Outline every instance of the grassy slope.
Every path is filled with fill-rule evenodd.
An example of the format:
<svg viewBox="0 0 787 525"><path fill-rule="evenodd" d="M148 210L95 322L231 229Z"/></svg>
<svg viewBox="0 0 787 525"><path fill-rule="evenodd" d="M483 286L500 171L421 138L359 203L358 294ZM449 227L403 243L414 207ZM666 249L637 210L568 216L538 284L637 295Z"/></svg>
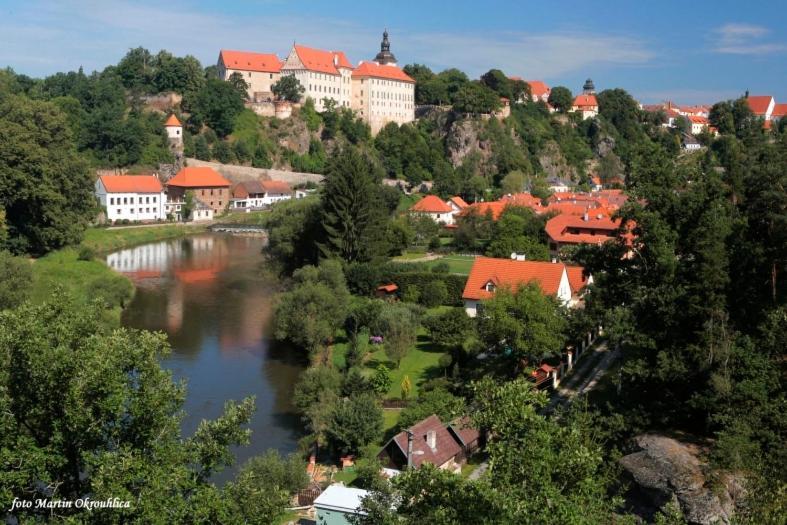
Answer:
<svg viewBox="0 0 787 525"><path fill-rule="evenodd" d="M426 265L430 267L442 262L448 263L450 273L465 275L469 274L476 256L448 255L438 259L425 262Z"/></svg>
<svg viewBox="0 0 787 525"><path fill-rule="evenodd" d="M82 244L89 247L98 252L105 252L145 243L180 237L205 231L207 225L182 225L168 224L166 225L157 225L111 229L101 228L89 228L86 232Z"/></svg>

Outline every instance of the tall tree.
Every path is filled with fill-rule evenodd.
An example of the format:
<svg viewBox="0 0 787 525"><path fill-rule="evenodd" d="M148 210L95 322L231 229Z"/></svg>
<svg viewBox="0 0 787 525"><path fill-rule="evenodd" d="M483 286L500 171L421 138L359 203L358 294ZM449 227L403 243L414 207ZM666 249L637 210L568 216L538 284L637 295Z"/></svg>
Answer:
<svg viewBox="0 0 787 525"><path fill-rule="evenodd" d="M300 83L294 75L284 75L280 80L273 84L272 89L273 94L280 100L284 100L292 102L299 102L303 95L305 88Z"/></svg>
<svg viewBox="0 0 787 525"><path fill-rule="evenodd" d="M559 111L564 113L571 109L573 101L573 96L571 92L567 87L561 86L556 86L551 89L548 99L548 103Z"/></svg>

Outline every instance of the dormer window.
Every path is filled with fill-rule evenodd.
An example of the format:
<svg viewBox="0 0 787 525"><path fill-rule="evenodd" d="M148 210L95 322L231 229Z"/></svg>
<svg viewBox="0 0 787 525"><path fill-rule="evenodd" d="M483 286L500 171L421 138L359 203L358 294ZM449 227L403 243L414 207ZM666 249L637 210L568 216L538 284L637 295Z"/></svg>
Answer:
<svg viewBox="0 0 787 525"><path fill-rule="evenodd" d="M488 281L484 287L487 292L494 292L496 288L495 284L492 281Z"/></svg>

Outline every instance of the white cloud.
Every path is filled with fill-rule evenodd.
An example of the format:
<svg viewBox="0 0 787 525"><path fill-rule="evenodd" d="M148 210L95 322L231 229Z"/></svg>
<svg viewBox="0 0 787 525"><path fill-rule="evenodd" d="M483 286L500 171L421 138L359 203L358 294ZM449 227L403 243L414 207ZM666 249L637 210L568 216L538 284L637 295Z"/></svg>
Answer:
<svg viewBox="0 0 787 525"><path fill-rule="evenodd" d="M763 41L769 34L770 30L761 26L739 23L728 23L716 29L712 33L713 44L712 49L716 52L725 54L748 55L765 55L787 51L787 45L782 43Z"/></svg>
<svg viewBox="0 0 787 525"><path fill-rule="evenodd" d="M121 0L63 2L44 0L24 4L9 16L0 18L0 34L4 35L6 44L0 48L0 64L10 64L21 72L40 75L84 66L85 70L100 69L119 60L128 49L141 45L151 50L166 49L178 55L193 54L206 64L215 62L220 48L246 49L285 55L293 41L320 47L345 50L353 61L372 58L378 49L382 28L370 28L342 20L309 16L251 15L245 16L198 11L179 1L159 4ZM592 74L594 68L606 65L636 66L647 63L654 55L641 40L626 35L614 36L579 32L466 34L452 33L410 32L404 29L391 28L392 49L402 63L417 62L426 63L434 68L458 67L474 77L494 66L521 76L547 79L569 73Z"/></svg>

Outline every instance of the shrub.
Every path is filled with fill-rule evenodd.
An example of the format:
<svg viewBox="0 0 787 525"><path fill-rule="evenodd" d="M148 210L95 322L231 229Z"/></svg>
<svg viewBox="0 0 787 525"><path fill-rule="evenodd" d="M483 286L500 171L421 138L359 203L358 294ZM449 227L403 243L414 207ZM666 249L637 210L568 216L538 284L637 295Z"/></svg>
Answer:
<svg viewBox="0 0 787 525"><path fill-rule="evenodd" d="M87 246L80 246L78 253L78 260L83 261L92 261L95 257L95 253L93 249Z"/></svg>
<svg viewBox="0 0 787 525"><path fill-rule="evenodd" d="M429 308L438 306L446 303L448 298L448 291L445 282L441 280L434 280L427 283L424 287L421 293L421 304Z"/></svg>

